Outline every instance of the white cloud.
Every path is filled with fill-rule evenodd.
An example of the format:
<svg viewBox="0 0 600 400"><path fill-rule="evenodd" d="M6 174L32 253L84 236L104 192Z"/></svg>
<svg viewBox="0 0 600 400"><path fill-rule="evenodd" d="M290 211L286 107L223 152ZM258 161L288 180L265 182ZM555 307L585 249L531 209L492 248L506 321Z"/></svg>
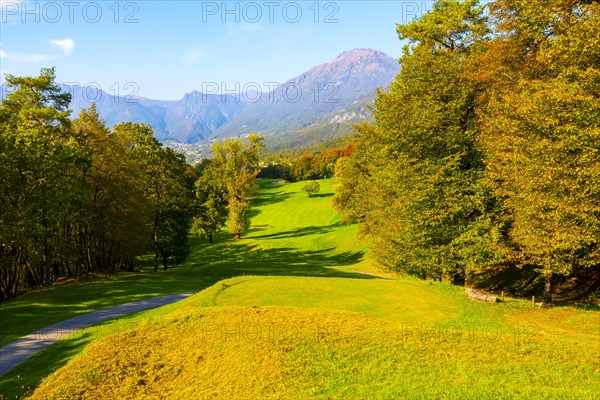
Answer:
<svg viewBox="0 0 600 400"><path fill-rule="evenodd" d="M69 55L73 52L74 46L75 44L73 40L69 38L65 39L56 39L50 40L50 43L55 46L61 49L64 55Z"/></svg>
<svg viewBox="0 0 600 400"><path fill-rule="evenodd" d="M229 36L234 37L235 39L243 41L249 38L250 36L260 32L264 32L263 27L257 23L241 22L243 23L234 23L228 22L226 25L227 32Z"/></svg>
<svg viewBox="0 0 600 400"><path fill-rule="evenodd" d="M242 23L240 24L239 25L239 31L243 33L247 33L258 32L263 30L261 26L257 23Z"/></svg>
<svg viewBox="0 0 600 400"><path fill-rule="evenodd" d="M48 61L71 55L75 46L75 42L71 39L67 38L68 39L58 39L50 40L50 44L61 49L61 54L26 54L10 53L0 50L0 58L12 61L34 63Z"/></svg>
<svg viewBox="0 0 600 400"><path fill-rule="evenodd" d="M0 58L12 61L23 62L31 62L33 63L38 62L42 62L52 60L61 56L53 55L40 55L32 54L28 55L12 53L8 53L3 51L0 54Z"/></svg>
<svg viewBox="0 0 600 400"><path fill-rule="evenodd" d="M191 64L200 59L202 55L200 51L196 50L189 50L185 58L186 65L187 64Z"/></svg>

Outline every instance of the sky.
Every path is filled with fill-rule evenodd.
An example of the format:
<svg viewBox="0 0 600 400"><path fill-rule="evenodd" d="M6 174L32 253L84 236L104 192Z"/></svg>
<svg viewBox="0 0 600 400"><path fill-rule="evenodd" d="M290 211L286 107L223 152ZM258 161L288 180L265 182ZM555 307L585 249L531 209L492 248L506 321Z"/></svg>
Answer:
<svg viewBox="0 0 600 400"><path fill-rule="evenodd" d="M134 95L163 100L178 100L192 90L228 92L250 83L267 91L272 83L283 83L315 66L332 60L342 52L357 48L372 48L396 58L401 57L403 45L396 35L396 24L406 22L430 8L431 1L379 1L357 0L331 1L167 1L159 0L137 1L26 1L0 0L0 74L29 75L37 75L42 67L55 67L58 82L99 87L106 92L123 96Z"/></svg>

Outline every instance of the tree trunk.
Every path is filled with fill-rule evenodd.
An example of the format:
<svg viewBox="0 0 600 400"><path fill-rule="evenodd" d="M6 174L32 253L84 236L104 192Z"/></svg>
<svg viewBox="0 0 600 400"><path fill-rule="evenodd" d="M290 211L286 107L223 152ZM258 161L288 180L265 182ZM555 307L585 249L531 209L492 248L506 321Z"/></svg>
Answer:
<svg viewBox="0 0 600 400"><path fill-rule="evenodd" d="M208 235L209 240L209 244L210 242L212 245L213 241L213 235L211 234Z"/></svg>
<svg viewBox="0 0 600 400"><path fill-rule="evenodd" d="M165 272L168 268L168 257L164 256L163 257L163 270L165 270Z"/></svg>
<svg viewBox="0 0 600 400"><path fill-rule="evenodd" d="M93 264L91 255L89 245L87 248L87 260L88 268L87 268L89 273L91 274L93 271Z"/></svg>
<svg viewBox="0 0 600 400"><path fill-rule="evenodd" d="M236 232L235 235L235 240L237 240L241 239L241 234L240 232Z"/></svg>
<svg viewBox="0 0 600 400"><path fill-rule="evenodd" d="M545 307L550 306L552 302L552 274L547 274L549 275L545 275L545 280L543 298L543 302Z"/></svg>
<svg viewBox="0 0 600 400"><path fill-rule="evenodd" d="M156 272L158 269L159 246L158 243L158 219L156 215L155 217L153 227L153 238L154 256L154 271Z"/></svg>
<svg viewBox="0 0 600 400"><path fill-rule="evenodd" d="M51 276L50 253L49 245L48 240L47 238L44 238L44 249L43 260L44 264L43 269L43 286L50 286L52 281Z"/></svg>

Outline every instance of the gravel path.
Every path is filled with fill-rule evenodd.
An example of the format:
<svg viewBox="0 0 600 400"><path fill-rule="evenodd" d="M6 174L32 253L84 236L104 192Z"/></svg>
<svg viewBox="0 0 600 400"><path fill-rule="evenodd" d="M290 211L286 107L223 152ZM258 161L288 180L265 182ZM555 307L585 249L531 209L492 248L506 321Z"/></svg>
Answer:
<svg viewBox="0 0 600 400"><path fill-rule="evenodd" d="M61 339L87 327L132 313L154 308L175 302L191 296L194 293L187 293L162 296L128 303L95 311L66 320L46 327L23 337L0 348L0 378L21 363Z"/></svg>

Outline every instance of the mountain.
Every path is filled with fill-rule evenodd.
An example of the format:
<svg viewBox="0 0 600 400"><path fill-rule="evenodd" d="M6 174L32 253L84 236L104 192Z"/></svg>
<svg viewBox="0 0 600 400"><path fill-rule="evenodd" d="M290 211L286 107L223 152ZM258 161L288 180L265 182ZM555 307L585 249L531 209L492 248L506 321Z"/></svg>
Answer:
<svg viewBox="0 0 600 400"><path fill-rule="evenodd" d="M194 143L209 137L216 129L241 112L246 105L243 101L237 101L233 95L207 95L194 91L185 95L180 101L164 101L120 96L116 97L92 87L70 86L63 89L72 93L73 99L70 107L73 111L73 115L77 115L81 109L89 107L92 102L96 102L98 112L110 127L122 122L136 122L149 124L153 127L156 137L161 141L171 141L183 143Z"/></svg>
<svg viewBox="0 0 600 400"><path fill-rule="evenodd" d="M289 80L267 95L262 95L260 101L250 104L235 118L228 121L215 132L215 137L224 137L255 132L269 134L302 129L314 124L325 115L337 114L349 107L358 105L361 112L365 112L364 105L375 97L375 89L389 85L399 71L399 65L397 61L383 53L368 49L355 49L341 54L331 62L320 65L295 78ZM349 119L360 119L358 113L344 112L339 115L332 115L333 123Z"/></svg>
<svg viewBox="0 0 600 400"><path fill-rule="evenodd" d="M191 144L201 141L211 136L217 128L241 112L247 104L230 95L207 95L194 91L185 95L180 101L167 101L155 100L137 97L114 96L93 86L65 85L60 85L64 92L72 93L72 100L70 107L75 118L83 108L89 108L92 103L96 103L97 111L110 127L123 122L132 122L149 124L153 128L155 136L159 141ZM4 83L0 88L0 99L4 98L10 92Z"/></svg>
<svg viewBox="0 0 600 400"><path fill-rule="evenodd" d="M234 118L246 107L246 103L238 99L233 95L207 95L194 91L183 96L183 99L177 102L172 102L164 108L167 110L164 120L167 128L167 132L163 140L172 140L177 142L190 143L195 143L212 136L215 131L226 122Z"/></svg>
<svg viewBox="0 0 600 400"><path fill-rule="evenodd" d="M351 124L370 117L365 105L375 99L375 89L388 86L399 71L399 65L396 60L383 53L369 49L355 49L341 54L332 61L313 68L301 75L287 81L269 93L254 93L250 96L207 94L193 91L177 101L165 101L136 97L114 96L95 87L69 86L63 85L63 89L73 94L71 106L74 116L95 101L99 113L109 126L128 121L150 124L153 128L157 139L179 147L224 137L239 136L258 131L267 137L267 143L276 143L279 136L289 142L322 140L323 135L343 136L351 132ZM0 97L4 98L7 92L6 85L0 86Z"/></svg>

